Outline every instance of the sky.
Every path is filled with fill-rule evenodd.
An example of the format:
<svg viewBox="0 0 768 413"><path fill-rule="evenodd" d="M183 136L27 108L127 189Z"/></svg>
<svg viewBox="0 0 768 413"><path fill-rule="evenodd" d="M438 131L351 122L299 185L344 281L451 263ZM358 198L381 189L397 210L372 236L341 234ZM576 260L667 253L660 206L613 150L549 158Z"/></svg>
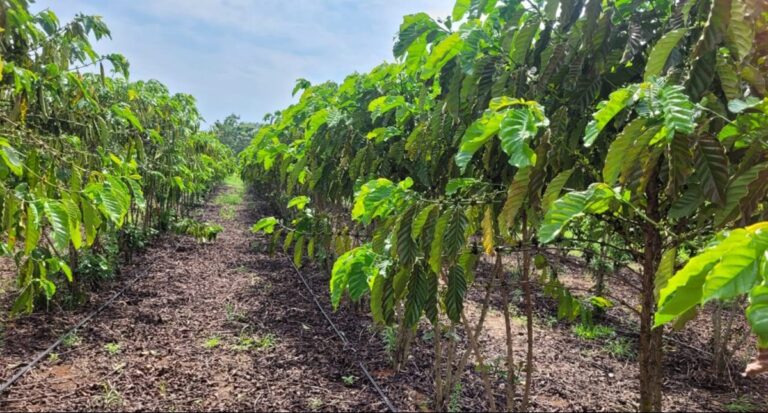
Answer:
<svg viewBox="0 0 768 413"><path fill-rule="evenodd" d="M94 46L99 53L122 53L131 63L131 80L157 79L167 85L171 91L189 93L196 97L201 112L209 124L232 113L240 115L243 120L258 121L266 114L282 109L294 101L290 94L297 78L306 78L314 84L330 80L339 82L352 72L365 72L385 61L392 61L393 40L404 15L424 11L435 17L444 17L450 14L454 0L38 0L31 7L34 12L50 7L64 23L78 13L102 16L112 32L112 39L103 39Z"/></svg>

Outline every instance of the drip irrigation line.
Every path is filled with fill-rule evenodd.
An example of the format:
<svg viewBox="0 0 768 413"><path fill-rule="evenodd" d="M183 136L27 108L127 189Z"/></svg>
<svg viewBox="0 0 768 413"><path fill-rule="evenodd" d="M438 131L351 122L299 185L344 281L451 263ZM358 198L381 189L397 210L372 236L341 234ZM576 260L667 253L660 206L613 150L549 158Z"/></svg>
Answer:
<svg viewBox="0 0 768 413"><path fill-rule="evenodd" d="M349 349L355 356L355 360L363 373L374 388L387 407L388 411L392 412L396 412L397 410L379 385L369 372L362 361L360 361L357 351L349 342L341 331L337 327L320 303L306 279L292 260L287 255L283 253L283 257L290 262L296 273L310 294L314 302L326 320L335 332L342 342L345 348Z"/></svg>
<svg viewBox="0 0 768 413"><path fill-rule="evenodd" d="M143 275L136 277L127 284L119 291L115 293L112 297L62 335L48 348L37 355L27 364L7 380L0 387L0 396L4 393L25 374L30 371L45 357L58 347L68 335L72 334L78 330L108 307L129 288L135 284L139 280L143 278Z"/></svg>

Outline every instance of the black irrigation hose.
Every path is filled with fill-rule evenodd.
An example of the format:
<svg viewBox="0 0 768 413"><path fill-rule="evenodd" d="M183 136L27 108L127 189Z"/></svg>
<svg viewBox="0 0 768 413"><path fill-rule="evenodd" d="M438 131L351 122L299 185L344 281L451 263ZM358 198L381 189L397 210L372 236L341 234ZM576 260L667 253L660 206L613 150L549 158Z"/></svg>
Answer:
<svg viewBox="0 0 768 413"><path fill-rule="evenodd" d="M337 327L331 319L317 298L303 275L293 261L286 254L282 254L285 259L289 261L302 282L311 296L315 304L342 342L345 348L351 350L354 355L358 365L362 371L386 405L390 412L396 412L397 410L373 377L371 375L363 363L359 358L356 350L349 342L341 331Z"/></svg>
<svg viewBox="0 0 768 413"><path fill-rule="evenodd" d="M60 337L50 346L45 350L36 356L28 363L0 386L0 396L25 374L33 369L43 358L49 354L59 346L67 336L75 332L108 307L130 287L134 285L139 280L144 276L137 276L127 284L104 303Z"/></svg>

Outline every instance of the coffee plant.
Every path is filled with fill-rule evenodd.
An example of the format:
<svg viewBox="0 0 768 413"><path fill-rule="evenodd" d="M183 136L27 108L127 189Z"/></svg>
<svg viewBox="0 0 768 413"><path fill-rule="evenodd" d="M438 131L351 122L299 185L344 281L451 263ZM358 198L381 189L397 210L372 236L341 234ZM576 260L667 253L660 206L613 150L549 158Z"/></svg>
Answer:
<svg viewBox="0 0 768 413"><path fill-rule="evenodd" d="M99 56L92 48L91 40L110 37L110 30L98 16L77 15L72 22L63 24L50 9L32 15L28 0L1 0L0 5L0 71L0 227L1 253L14 261L18 269L17 285L20 292L11 311L16 313L32 311L39 298L52 299L57 289L57 282L78 283L78 268L105 266L100 254L118 235L130 245L156 229L167 229L173 216L182 216L185 208L203 196L213 184L233 171L231 152L212 135L199 131L200 118L191 95L172 94L158 81L129 81L128 61L119 54ZM89 257L85 267L80 264L81 257Z"/></svg>
<svg viewBox="0 0 768 413"><path fill-rule="evenodd" d="M329 265L331 302L338 308L346 294L354 302L367 296L374 321L399 327L399 349L406 350L414 328L424 316L434 327L435 361L435 408L444 410L471 357L485 366L478 340L494 288L500 286L507 337L506 410L528 409L533 371L532 284L542 277L548 294L558 300L560 317L571 319L613 305L601 280L592 297L578 298L556 279L557 264L571 251L583 251L629 276L622 280L641 292L640 306L625 305L639 323L640 410L661 410L664 322L691 318L698 305L712 299L727 300L749 292L752 301L746 315L765 344L761 297L766 265L763 226L768 188L768 150L765 94L768 23L763 2L732 0L635 1L561 0L526 1L458 0L450 17L438 21L423 13L405 16L394 46L395 62L378 66L369 73L350 75L341 84L297 82L298 103L270 116L239 158L243 177L270 195L281 218L267 217L255 225L253 230L269 232L301 264L303 256L323 258ZM527 326L527 358L522 372L516 371L508 306L512 289L522 289ZM464 295L474 283L486 290L478 321L468 318ZM487 372L482 375L489 409L498 409ZM462 331L468 344L462 352L444 331ZM679 251L703 252L680 269ZM478 278L478 265L485 260L493 264ZM510 259L516 263L514 274L508 270Z"/></svg>

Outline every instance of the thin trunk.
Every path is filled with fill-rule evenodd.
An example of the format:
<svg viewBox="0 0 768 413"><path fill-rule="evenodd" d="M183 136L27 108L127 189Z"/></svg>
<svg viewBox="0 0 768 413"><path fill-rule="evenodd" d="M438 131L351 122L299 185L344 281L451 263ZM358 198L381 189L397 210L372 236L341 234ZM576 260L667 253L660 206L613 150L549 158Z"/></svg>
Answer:
<svg viewBox="0 0 768 413"><path fill-rule="evenodd" d="M480 366L481 378L483 383L485 395L488 405L488 409L491 411L496 411L495 395L494 396L489 373L484 360L477 337L474 336L468 319L464 310L462 309L461 315L463 324L466 326L466 332L471 349L475 354L475 359L478 366Z"/></svg>
<svg viewBox="0 0 768 413"><path fill-rule="evenodd" d="M444 404L443 386L442 377L442 341L439 321L436 321L434 325L434 331L435 349L434 347L435 355L434 369L435 407L435 411L442 411Z"/></svg>
<svg viewBox="0 0 768 413"><path fill-rule="evenodd" d="M532 385L533 361L533 308L532 304L531 271L531 260L529 248L524 248L523 253L523 266L522 273L524 285L526 323L527 343L526 366L526 377L522 405L522 411L528 411L530 396ZM528 243L528 228L525 212L522 216L523 222L523 239Z"/></svg>
<svg viewBox="0 0 768 413"><path fill-rule="evenodd" d="M507 349L506 359L507 371L507 379L505 387L506 399L506 411L514 411L514 397L516 392L515 385L516 378L515 375L513 346L513 338L511 328L511 321L509 309L509 303L510 291L508 278L502 269L501 282L502 308L505 324L506 350ZM501 254L498 254L496 264L497 268L502 268Z"/></svg>
<svg viewBox="0 0 768 413"><path fill-rule="evenodd" d="M662 336L663 332L662 328L653 329L653 315L655 311L654 282L660 256L662 252L662 242L659 230L652 224L647 222L642 225L645 236L642 282L642 308L641 313L639 362L640 374L640 410L644 412L655 411L661 411L662 405L662 363L663 359ZM658 220L658 197L657 168L654 168L646 187L646 196L647 200L646 213L647 217L653 220Z"/></svg>

